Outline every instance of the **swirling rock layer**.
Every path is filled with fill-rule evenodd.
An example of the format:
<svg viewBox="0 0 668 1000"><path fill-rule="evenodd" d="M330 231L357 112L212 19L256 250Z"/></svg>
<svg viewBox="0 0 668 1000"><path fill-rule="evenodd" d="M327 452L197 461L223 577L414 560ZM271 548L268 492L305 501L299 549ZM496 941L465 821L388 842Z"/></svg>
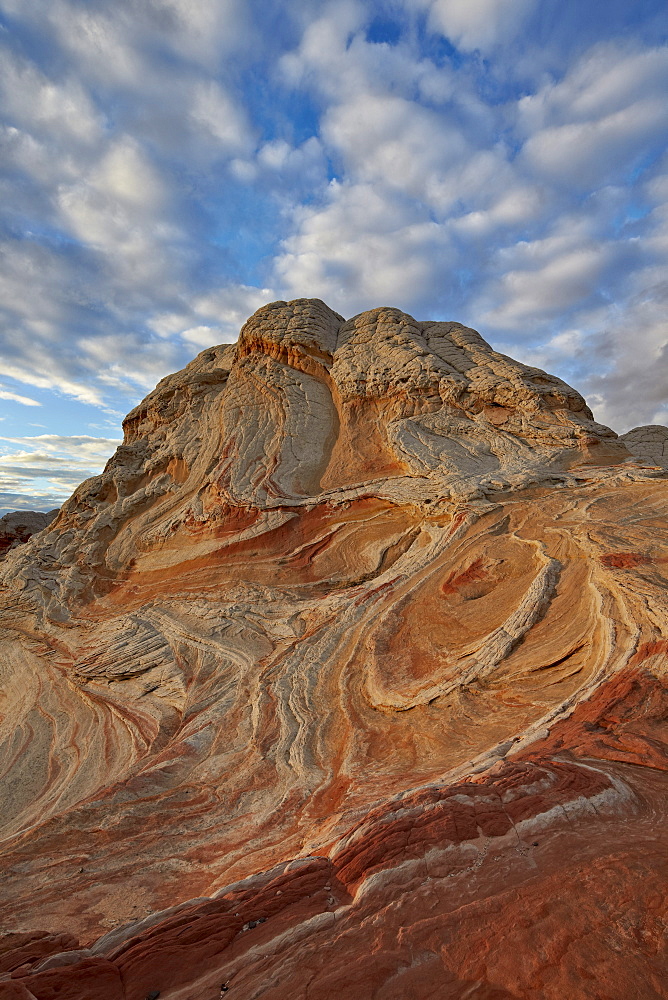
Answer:
<svg viewBox="0 0 668 1000"><path fill-rule="evenodd" d="M668 894L665 826L668 623L666 600L668 491L665 471L593 421L582 397L559 380L496 353L473 331L454 323L419 323L395 309L379 309L345 321L316 299L268 305L247 322L236 345L211 349L161 384L125 420L125 440L101 476L82 484L46 532L7 554L1 568L0 619L2 823L0 997L25 998L247 998L497 998L664 998L668 971L662 940Z"/></svg>

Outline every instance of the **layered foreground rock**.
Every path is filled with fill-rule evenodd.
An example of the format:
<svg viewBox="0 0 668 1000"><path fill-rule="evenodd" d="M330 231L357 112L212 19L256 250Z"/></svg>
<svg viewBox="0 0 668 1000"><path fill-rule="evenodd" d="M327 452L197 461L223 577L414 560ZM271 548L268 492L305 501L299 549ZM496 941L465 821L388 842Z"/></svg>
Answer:
<svg viewBox="0 0 668 1000"><path fill-rule="evenodd" d="M0 997L25 998L266 998L378 1000L665 997L668 841L665 835L668 620L666 597L668 483L651 428L651 454L594 422L581 396L558 379L497 354L473 331L454 323L419 323L395 309L378 309L345 321L316 299L267 305L247 322L236 345L210 349L158 386L125 421L125 440L101 476L82 484L46 532L9 553L2 564L2 891L0 901Z"/></svg>

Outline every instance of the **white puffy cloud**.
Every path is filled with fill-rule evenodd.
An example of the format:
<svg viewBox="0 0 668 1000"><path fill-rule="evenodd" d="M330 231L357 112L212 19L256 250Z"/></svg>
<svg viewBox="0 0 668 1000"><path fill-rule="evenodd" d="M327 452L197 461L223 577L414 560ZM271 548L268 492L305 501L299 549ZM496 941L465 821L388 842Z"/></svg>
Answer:
<svg viewBox="0 0 668 1000"><path fill-rule="evenodd" d="M244 285L228 285L228 286L196 296L192 300L193 315L202 320L207 327L217 332L219 338L208 343L235 342L241 327L247 318L264 304L276 299L276 293L270 288L260 288ZM182 331L181 336L191 341ZM201 341L192 341L199 344Z"/></svg>
<svg viewBox="0 0 668 1000"><path fill-rule="evenodd" d="M59 217L64 228L89 249L103 256L106 273L126 291L139 286L143 290L152 283L174 275L172 247L182 238L179 229L170 219L169 190L164 179L135 139L121 135L97 162L73 183L61 185L57 194Z"/></svg>
<svg viewBox="0 0 668 1000"><path fill-rule="evenodd" d="M586 389L592 357L606 370L605 391L591 389L603 415L603 402L620 412L618 370L639 371L646 362L628 366L614 299L636 296L634 281L652 254L661 255L667 231L658 197L661 180L651 181L658 201L649 219L636 222L637 212L625 174L645 156L663 127L666 110L663 50L633 50L626 41L593 47L554 80L545 73L527 96L498 103L481 101L472 66L463 64L453 86L451 72L428 62L403 39L395 46L368 43L360 4L329 5L307 28L298 47L280 63L285 78L323 96L319 137L339 176L310 205L294 204L291 233L284 239L274 267L281 296L319 294L344 314L387 301L431 316L454 315L479 327L490 339L512 344L529 362L551 364ZM429 13L428 27L444 34L462 51L491 50L509 40L535 13L535 4L427 2L406 5ZM617 362L604 361L601 344L610 343ZM644 321L658 338L656 323L644 314ZM638 409L650 412L648 395Z"/></svg>
<svg viewBox="0 0 668 1000"><path fill-rule="evenodd" d="M604 304L592 310L581 310L572 316L575 327L562 329L538 349L517 343L514 348L517 356L524 356L528 362L558 373L570 379L585 396L597 419L620 433L640 424L665 423L668 415L668 386L658 373L665 371L668 363L668 286L664 274L635 272L620 302Z"/></svg>
<svg viewBox="0 0 668 1000"><path fill-rule="evenodd" d="M368 22L369 12L359 0L342 0L326 4L304 28L298 48L282 55L279 61L279 69L283 79L294 87L315 85L329 94L338 94L345 90L354 92L358 79L355 58L348 59L346 67L349 72L345 75L341 74L341 57L349 48L350 39Z"/></svg>
<svg viewBox="0 0 668 1000"><path fill-rule="evenodd" d="M131 85L140 82L144 62L136 46L137 35L131 31L124 4L118 4L113 12L94 5L81 4L64 0L54 0L49 5L46 14L53 33L63 48L68 51L71 59L90 79ZM28 3L25 14L35 16L37 5Z"/></svg>
<svg viewBox="0 0 668 1000"><path fill-rule="evenodd" d="M515 180L489 207L476 209L454 219L451 227L457 232L470 238L492 237L495 230L505 227L521 227L531 222L540 216L544 210L547 197L545 190L536 185L520 184Z"/></svg>
<svg viewBox="0 0 668 1000"><path fill-rule="evenodd" d="M251 30L247 4L240 0L154 0L143 5L149 16L147 20L152 32L159 29L176 52L210 69L215 69L221 57L245 42L249 43ZM161 14L172 15L166 19Z"/></svg>
<svg viewBox="0 0 668 1000"><path fill-rule="evenodd" d="M180 336L186 342L195 346L203 348L209 346L213 346L223 341L222 331L216 327L202 325L181 331Z"/></svg>
<svg viewBox="0 0 668 1000"><path fill-rule="evenodd" d="M604 183L611 177L615 177L639 155L646 140L668 125L668 107L665 100L657 97L640 100L625 108L590 122L577 122L545 128L530 137L525 144L523 154L531 168L540 175L547 176L557 184L586 188Z"/></svg>
<svg viewBox="0 0 668 1000"><path fill-rule="evenodd" d="M218 147L231 156L251 153L254 143L253 131L243 110L223 89L215 80L205 80L195 84L193 88L190 116L196 127L205 130L213 139Z"/></svg>
<svg viewBox="0 0 668 1000"><path fill-rule="evenodd" d="M651 208L638 221L632 215L616 236L611 235L607 242L600 240L602 220L583 217L546 239L524 248L509 248L508 272L499 264L500 277L494 289L499 295L489 320L509 339L508 350L531 363L556 372L574 383L583 392L599 420L621 433L638 424L665 423L668 415L668 386L662 376L668 361L668 175L664 161L637 192ZM619 216L627 203L617 188L610 193L605 215ZM562 288L556 309L549 298ZM519 287L503 285L512 274ZM581 268L561 266L569 262L581 262ZM533 251L535 269L528 267Z"/></svg>
<svg viewBox="0 0 668 1000"><path fill-rule="evenodd" d="M327 203L314 209L302 209L297 233L284 241L284 252L276 261L277 277L286 296L314 295L329 300L338 311L356 312L373 304L400 304L405 308L418 307L433 284L452 262L452 253L447 232L423 213L421 219L415 217L409 206L388 198L372 184L343 185L333 182L330 186Z"/></svg>
<svg viewBox="0 0 668 1000"><path fill-rule="evenodd" d="M413 101L391 94L377 94L366 92L330 109L325 116L322 125L322 137L343 159L347 169L355 178L365 182L378 180L388 187L398 189L407 196L438 205L443 201L443 190L448 188L444 178L449 170L471 152L465 137L455 124Z"/></svg>
<svg viewBox="0 0 668 1000"><path fill-rule="evenodd" d="M178 335L186 344L204 347L236 340L240 329L247 318L261 306L277 298L271 288L260 288L243 285L229 285L204 294L196 295L188 302L183 302L183 310L155 315L150 322L151 329L161 338L171 338Z"/></svg>
<svg viewBox="0 0 668 1000"><path fill-rule="evenodd" d="M0 242L0 328L0 369L3 375L25 384L58 391L95 406L103 404L102 396L88 372L84 374L79 356L71 350L72 325L75 325L76 309L74 303L68 301L67 290L71 282L73 262L55 249L28 239L13 241L6 239ZM83 279L86 270L81 266Z"/></svg>
<svg viewBox="0 0 668 1000"><path fill-rule="evenodd" d="M15 56L5 46L0 63L0 93L5 113L10 119L13 126L28 126L32 133L67 139L76 143L90 144L100 139L104 123L103 118L79 80L71 77L61 80L52 80L26 59Z"/></svg>
<svg viewBox="0 0 668 1000"><path fill-rule="evenodd" d="M162 207L164 202L164 182L141 150L137 141L123 135L109 149L99 163L93 175L92 184L96 189L128 205L135 211L149 209L153 211Z"/></svg>
<svg viewBox="0 0 668 1000"><path fill-rule="evenodd" d="M484 321L494 327L516 330L557 315L566 315L573 307L582 303L595 293L598 280L614 255L614 247L584 238L574 225L574 232L528 243L520 243L498 254L500 277L488 287L487 294L498 299L498 304L483 315Z"/></svg>
<svg viewBox="0 0 668 1000"><path fill-rule="evenodd" d="M105 247L109 232L131 230L144 220L154 221L166 207L167 186L136 140L128 136L120 136L74 185L60 187L58 202L65 224L83 243ZM117 236L111 240L111 249L116 250L120 244Z"/></svg>
<svg viewBox="0 0 668 1000"><path fill-rule="evenodd" d="M293 200L302 194L320 189L327 180L327 168L326 159L322 143L317 137L311 136L299 145L294 146L283 139L274 139L262 144L258 150L253 166L253 179L257 178L260 184L268 183L282 200L287 196Z"/></svg>
<svg viewBox="0 0 668 1000"><path fill-rule="evenodd" d="M68 52L69 58L87 76L99 82L141 87L155 83L146 78L155 74L155 55L162 49L205 70L214 71L227 54L250 39L251 26L246 4L239 0L115 0L113 5L106 3L86 3L74 0L3 0L6 12L39 27L48 25L48 34Z"/></svg>
<svg viewBox="0 0 668 1000"><path fill-rule="evenodd" d="M307 86L322 94L326 105L320 123L320 142L342 179L331 182L309 206L293 206L293 233L284 240L274 268L282 294L330 296L336 308L358 310L380 300L418 309L438 286L447 295L455 253L447 218L478 206L485 210L504 196L513 179L503 149L484 148L490 124L474 94L454 88L452 72L416 54L406 43L393 47L366 41L362 4L331 5L307 29L296 51L282 60L282 72L296 86ZM506 205L506 215L527 213Z"/></svg>
<svg viewBox="0 0 668 1000"><path fill-rule="evenodd" d="M551 123L575 121L584 122L601 119L650 96L661 96L668 84L668 47L640 49L624 43L612 42L595 46L584 54L561 80L545 82L534 94L527 95L519 100L520 122L527 131L534 132Z"/></svg>
<svg viewBox="0 0 668 1000"><path fill-rule="evenodd" d="M488 51L500 44L508 42L518 33L528 15L535 6L535 0L431 0L417 0L417 6L428 7L430 27L448 37L455 46L466 52L475 50Z"/></svg>
<svg viewBox="0 0 668 1000"><path fill-rule="evenodd" d="M206 249L189 230L188 190L174 181L174 164L164 157L179 148L182 168L198 170L216 157L252 153L253 141L242 104L229 98L222 84L191 65L163 64L143 45L148 39L155 50L155 16L159 16L163 37L188 50L196 63L195 38L201 36L203 65L211 56L204 53L209 14L224 34L225 12L236 10L236 3L199 5L198 28L180 3L121 4L113 17L109 8L55 0L46 12L34 1L8 7L17 19L29 22L33 31L54 29L56 59L44 66L5 50L0 61L0 82L5 123L0 125L0 147L8 172L0 178L0 192L6 224L0 236L0 366L4 374L29 385L50 389L94 406L127 409L136 399L137 387L150 388L166 371L187 362L189 349L183 344L153 346L145 321L200 290L189 285L194 265ZM194 28L189 42L181 37L183 18ZM100 109L111 102L115 106L112 116ZM133 87L130 104L121 93Z"/></svg>
<svg viewBox="0 0 668 1000"><path fill-rule="evenodd" d="M184 360L180 347L172 341L149 339L141 332L111 333L77 339L77 349L86 360L86 365L90 372L94 372L101 391L112 389L121 394L136 396L138 390L147 391L153 388L165 373L178 369Z"/></svg>
<svg viewBox="0 0 668 1000"><path fill-rule="evenodd" d="M527 137L521 154L527 168L556 184L580 190L598 186L618 177L646 155L648 143L665 141L668 131L668 47L642 51L627 51L623 46L607 44L585 54L576 66L559 81L546 84L534 94L520 99L518 125Z"/></svg>

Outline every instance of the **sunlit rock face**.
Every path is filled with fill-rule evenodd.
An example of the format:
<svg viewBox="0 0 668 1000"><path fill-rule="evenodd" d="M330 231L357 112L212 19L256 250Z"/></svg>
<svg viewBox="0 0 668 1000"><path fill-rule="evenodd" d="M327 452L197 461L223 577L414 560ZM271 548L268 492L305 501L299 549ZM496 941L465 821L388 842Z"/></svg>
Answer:
<svg viewBox="0 0 668 1000"><path fill-rule="evenodd" d="M668 893L665 826L668 623L666 600L668 486L665 471L594 421L582 397L558 379L496 353L474 331L455 323L422 323L393 308L376 309L346 321L317 299L267 305L247 321L236 345L207 349L182 371L165 379L125 420L125 440L100 476L81 485L46 532L9 553L2 564L2 890L0 910L0 997L197 998L348 1000L664 997L668 971L662 939Z"/></svg>

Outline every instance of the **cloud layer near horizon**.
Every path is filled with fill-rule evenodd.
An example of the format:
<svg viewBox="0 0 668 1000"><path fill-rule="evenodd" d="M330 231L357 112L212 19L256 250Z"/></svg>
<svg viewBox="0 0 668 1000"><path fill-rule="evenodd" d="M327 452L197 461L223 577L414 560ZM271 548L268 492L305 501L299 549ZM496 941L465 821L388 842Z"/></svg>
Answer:
<svg viewBox="0 0 668 1000"><path fill-rule="evenodd" d="M0 410L9 464L23 470L2 487L14 496L30 495L32 482L44 485L38 449L21 443L36 425L71 441L62 455L71 476L98 468L77 440L93 436L111 448L119 419L155 382L209 344L234 339L245 317L270 299L317 295L346 316L381 303L396 305L422 318L454 318L474 326L497 348L565 377L586 395L598 418L621 432L638 423L668 422L666 280L668 257L668 17L661 2L609 0L604 19L596 0L338 0L316 5L296 0L0 0L2 192L0 307ZM49 496L48 504L71 491L65 471Z"/></svg>

